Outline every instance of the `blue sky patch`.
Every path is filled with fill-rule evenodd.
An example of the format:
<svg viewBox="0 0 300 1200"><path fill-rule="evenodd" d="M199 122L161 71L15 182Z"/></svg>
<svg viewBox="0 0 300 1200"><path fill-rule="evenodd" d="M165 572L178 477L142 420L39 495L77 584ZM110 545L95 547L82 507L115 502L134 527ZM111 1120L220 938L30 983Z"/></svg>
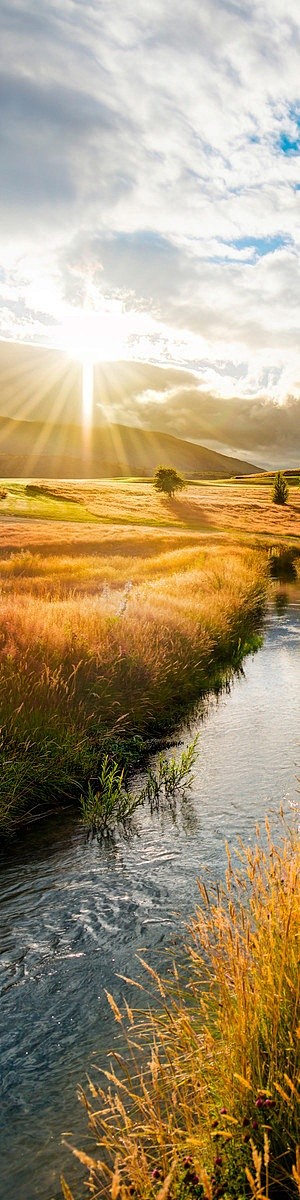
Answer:
<svg viewBox="0 0 300 1200"><path fill-rule="evenodd" d="M285 155L290 156L294 156L300 154L300 135L294 138L283 132L280 134L279 141L279 147L281 151Z"/></svg>
<svg viewBox="0 0 300 1200"><path fill-rule="evenodd" d="M216 240L220 245L225 246L230 252L225 257L223 253L217 253L204 255L203 261L218 263L223 266L231 264L236 266L241 264L254 266L260 259L283 248L289 248L293 246L293 241L289 235L279 234L276 235L263 237L245 236L234 239L217 238ZM249 253L243 254L242 260L240 254L243 250Z"/></svg>
<svg viewBox="0 0 300 1200"><path fill-rule="evenodd" d="M251 257L253 261L253 253L256 259L263 257L290 244L290 239L286 236L278 234L273 236L265 237L257 237L245 236L230 241L229 245L238 251L248 250L252 252Z"/></svg>
<svg viewBox="0 0 300 1200"><path fill-rule="evenodd" d="M293 156L300 154L300 109L297 105L289 107L288 116L290 124L289 129L283 129L279 136L278 142L279 148L284 155Z"/></svg>

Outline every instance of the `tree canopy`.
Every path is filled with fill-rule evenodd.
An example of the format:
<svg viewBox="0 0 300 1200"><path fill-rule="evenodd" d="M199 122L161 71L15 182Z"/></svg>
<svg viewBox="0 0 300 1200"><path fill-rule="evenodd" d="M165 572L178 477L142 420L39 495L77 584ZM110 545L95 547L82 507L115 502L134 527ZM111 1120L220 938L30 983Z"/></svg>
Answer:
<svg viewBox="0 0 300 1200"><path fill-rule="evenodd" d="M154 486L156 490L165 494L171 497L174 496L175 492L183 490L186 486L186 483L182 476L174 468L159 466L156 471L154 477Z"/></svg>

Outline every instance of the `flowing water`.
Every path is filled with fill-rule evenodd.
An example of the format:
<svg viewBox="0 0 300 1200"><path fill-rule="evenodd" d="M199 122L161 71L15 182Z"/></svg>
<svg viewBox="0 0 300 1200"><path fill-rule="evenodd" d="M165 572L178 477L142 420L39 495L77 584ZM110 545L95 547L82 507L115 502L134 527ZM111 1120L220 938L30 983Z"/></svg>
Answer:
<svg viewBox="0 0 300 1200"><path fill-rule="evenodd" d="M71 815L36 826L19 844L3 851L0 880L1 920L1 1063L2 1079L0 1200L52 1200L61 1195L59 1180L62 1169L70 1182L77 1180L77 1197L81 1192L79 1167L61 1143L62 1131L70 1131L75 1144L88 1148L85 1115L76 1098L77 1083L84 1083L87 1070L94 1074L116 1039L116 1030L103 990L108 988L118 1000L124 989L117 972L140 978L143 972L136 956L141 950L153 964L163 966L167 946L180 946L182 922L193 909L197 896L196 875L220 878L225 868L225 838L233 845L238 837L253 841L256 822L271 813L276 823L280 804L289 809L297 807L300 769L299 725L300 671L300 597L295 590L288 604L283 595L269 608L263 648L245 663L244 674L234 680L230 692L205 703L200 714L181 732L182 746L188 745L199 729L199 749L194 782L187 799L178 804L176 817L169 812L151 815L143 809L138 816L136 831L128 841L119 839L115 847L99 847L96 841L87 843L80 824Z"/></svg>

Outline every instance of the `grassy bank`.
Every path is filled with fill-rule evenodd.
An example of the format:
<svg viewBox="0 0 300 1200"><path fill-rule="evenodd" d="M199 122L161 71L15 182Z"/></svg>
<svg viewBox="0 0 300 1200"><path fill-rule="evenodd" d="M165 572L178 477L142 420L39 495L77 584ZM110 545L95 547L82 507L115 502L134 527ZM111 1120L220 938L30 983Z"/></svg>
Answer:
<svg viewBox="0 0 300 1200"><path fill-rule="evenodd" d="M135 1013L124 1003L124 1030L128 1045L125 1060L115 1052L101 1087L97 1080L90 1085L90 1096L81 1095L87 1109L91 1138L90 1155L77 1153L89 1172L89 1194L127 1200L218 1200L237 1200L254 1195L256 1200L294 1198L300 1193L299 1115L300 1097L300 996L299 963L300 898L300 835L283 828L281 844L274 844L268 825L265 834L252 849L242 845L232 860L229 855L226 884L209 888L200 884L199 906L190 927L184 966L173 967L173 978L166 983L148 966L148 976L155 1000L149 1015L149 993L138 992L139 1012ZM108 997L119 1027L123 1017L112 997ZM65 1200L72 1200L70 1189L63 1185Z"/></svg>
<svg viewBox="0 0 300 1200"><path fill-rule="evenodd" d="M259 551L236 545L165 539L150 535L150 542L133 533L127 539L127 554L119 550L116 536L96 554L58 555L38 554L24 550L3 554L0 563L1 600L0 675L1 774L0 779L0 827L5 834L19 827L25 821L70 801L77 803L89 784L96 788L104 752L128 768L141 751L141 740L168 730L202 692L219 684L226 671L239 664L251 640L251 629L263 602L265 583L265 558Z"/></svg>

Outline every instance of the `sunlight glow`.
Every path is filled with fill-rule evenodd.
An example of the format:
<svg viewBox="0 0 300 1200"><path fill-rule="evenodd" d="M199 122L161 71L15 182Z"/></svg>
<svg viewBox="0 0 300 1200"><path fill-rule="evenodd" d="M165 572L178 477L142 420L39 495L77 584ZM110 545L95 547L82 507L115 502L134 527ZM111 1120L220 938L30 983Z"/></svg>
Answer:
<svg viewBox="0 0 300 1200"><path fill-rule="evenodd" d="M91 428L93 420L94 383L94 363L91 356L85 356L82 361L82 419L84 427L87 431Z"/></svg>
<svg viewBox="0 0 300 1200"><path fill-rule="evenodd" d="M126 344L127 326L126 315L122 313L119 305L111 305L109 309L100 305L99 309L84 308L69 309L65 316L60 333L60 341L63 348L71 355L85 362L89 355L96 361L114 361L123 357Z"/></svg>

